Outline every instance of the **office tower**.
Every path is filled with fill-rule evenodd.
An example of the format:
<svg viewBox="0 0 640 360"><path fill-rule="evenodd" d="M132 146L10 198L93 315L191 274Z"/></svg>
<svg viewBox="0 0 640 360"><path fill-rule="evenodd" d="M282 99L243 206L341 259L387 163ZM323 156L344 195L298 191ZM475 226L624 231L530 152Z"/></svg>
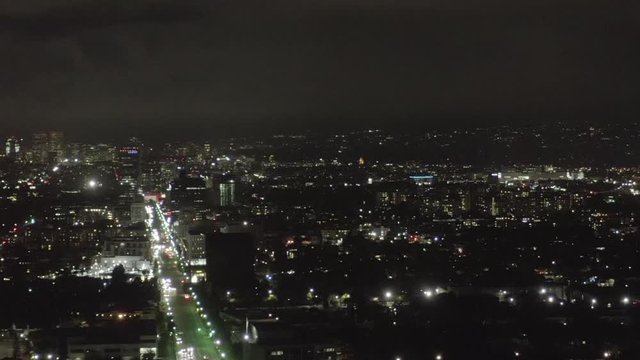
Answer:
<svg viewBox="0 0 640 360"><path fill-rule="evenodd" d="M7 138L5 145L5 154L6 156L11 158L15 158L20 154L21 148L22 139L19 139L13 136Z"/></svg>
<svg viewBox="0 0 640 360"><path fill-rule="evenodd" d="M59 131L50 131L48 134L49 148L49 152L55 161L60 161L64 156L64 136L63 132Z"/></svg>
<svg viewBox="0 0 640 360"><path fill-rule="evenodd" d="M219 184L219 205L223 207L231 206L235 205L235 184L233 180L229 180L228 182L222 183Z"/></svg>
<svg viewBox="0 0 640 360"><path fill-rule="evenodd" d="M32 159L35 163L44 164L53 164L61 161L64 155L64 136L62 131L50 131L48 132L42 132L33 134L32 155Z"/></svg>
<svg viewBox="0 0 640 360"><path fill-rule="evenodd" d="M32 156L32 160L36 163L45 164L48 156L48 137L46 133L33 133Z"/></svg>
<svg viewBox="0 0 640 360"><path fill-rule="evenodd" d="M256 281L254 268L255 254L255 234L252 232L223 232L224 228L206 236L206 248L207 278L213 287L218 296L224 296L230 292L235 297L244 298L252 295Z"/></svg>
<svg viewBox="0 0 640 360"><path fill-rule="evenodd" d="M189 208L201 209L205 207L206 185L205 180L199 177L188 177L183 169L180 173L179 177L171 182L169 192L169 202L171 209L176 210L191 207Z"/></svg>
<svg viewBox="0 0 640 360"><path fill-rule="evenodd" d="M84 156L87 163L93 164L101 162L110 162L114 160L114 149L108 145L104 144L99 144L95 145L86 145L84 151Z"/></svg>
<svg viewBox="0 0 640 360"><path fill-rule="evenodd" d="M144 203L132 203L130 209L130 219L131 223L135 223L144 222L147 218L148 216L146 211L146 207Z"/></svg>
<svg viewBox="0 0 640 360"><path fill-rule="evenodd" d="M137 180L140 175L140 151L138 147L127 146L119 148L117 153L118 173L119 179Z"/></svg>

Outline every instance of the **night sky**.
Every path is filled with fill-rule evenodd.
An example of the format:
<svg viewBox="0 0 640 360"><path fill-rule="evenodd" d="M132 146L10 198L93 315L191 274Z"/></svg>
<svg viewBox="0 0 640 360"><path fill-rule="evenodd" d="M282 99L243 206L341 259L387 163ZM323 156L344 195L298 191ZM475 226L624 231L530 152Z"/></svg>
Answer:
<svg viewBox="0 0 640 360"><path fill-rule="evenodd" d="M498 121L598 120L638 120L640 88L640 1L583 0L217 0L203 1L177 0L0 0L0 133L17 132L26 134L37 129L60 128L72 135L96 138L131 132L151 136L204 136L246 132L378 126L387 127L428 127L443 123L490 123Z"/></svg>

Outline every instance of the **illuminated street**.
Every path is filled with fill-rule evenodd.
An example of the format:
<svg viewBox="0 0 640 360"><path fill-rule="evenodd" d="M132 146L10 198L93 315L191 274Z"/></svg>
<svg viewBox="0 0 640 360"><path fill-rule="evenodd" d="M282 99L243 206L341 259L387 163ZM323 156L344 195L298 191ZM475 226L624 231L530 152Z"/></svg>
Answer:
<svg viewBox="0 0 640 360"><path fill-rule="evenodd" d="M174 249L174 242L168 226L161 217L159 207L154 216L154 227L158 228L161 234L158 238L161 250L157 254L160 265L160 274L162 293L165 309L168 316L173 319L175 328L172 333L175 339L176 359L180 360L199 359L216 359L229 358L224 350L220 340L216 339L215 331L202 308L197 296L189 287L183 285L187 280L180 268L180 260Z"/></svg>

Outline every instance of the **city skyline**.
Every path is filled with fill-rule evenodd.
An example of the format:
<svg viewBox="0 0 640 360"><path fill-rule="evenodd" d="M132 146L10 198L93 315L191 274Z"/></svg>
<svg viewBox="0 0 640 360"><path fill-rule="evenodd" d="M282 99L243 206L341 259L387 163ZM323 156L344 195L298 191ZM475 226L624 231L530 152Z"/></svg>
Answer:
<svg viewBox="0 0 640 360"><path fill-rule="evenodd" d="M640 360L640 92L640 2L631 0L0 0L0 360Z"/></svg>
<svg viewBox="0 0 640 360"><path fill-rule="evenodd" d="M0 339L0 356L7 359L54 360L201 360L302 358L311 360L398 359L528 359L579 358L592 360L637 358L640 350L634 336L639 330L640 284L638 280L640 183L638 127L614 124L569 126L509 126L396 134L373 129L340 133L242 137L215 142L177 141L150 146L135 136L120 144L69 141L65 132L55 130L33 134L32 141L7 136L0 160Z"/></svg>

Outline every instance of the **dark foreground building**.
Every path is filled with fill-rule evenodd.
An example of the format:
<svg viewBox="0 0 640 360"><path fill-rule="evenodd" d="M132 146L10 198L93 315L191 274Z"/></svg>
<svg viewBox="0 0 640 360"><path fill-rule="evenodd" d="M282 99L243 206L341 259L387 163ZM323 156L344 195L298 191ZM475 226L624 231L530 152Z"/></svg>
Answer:
<svg viewBox="0 0 640 360"><path fill-rule="evenodd" d="M256 281L254 269L255 253L255 234L250 232L237 232L227 233L221 232L219 229L214 232L206 235L206 248L207 278L213 289L219 298L232 295L237 298L245 298L253 293Z"/></svg>

